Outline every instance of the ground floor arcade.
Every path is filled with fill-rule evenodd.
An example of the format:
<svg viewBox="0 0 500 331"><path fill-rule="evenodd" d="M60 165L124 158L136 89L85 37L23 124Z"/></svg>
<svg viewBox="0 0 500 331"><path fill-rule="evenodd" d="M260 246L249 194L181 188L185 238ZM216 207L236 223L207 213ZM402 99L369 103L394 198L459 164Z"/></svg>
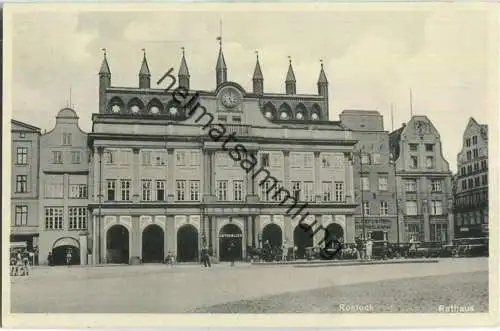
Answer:
<svg viewBox="0 0 500 331"><path fill-rule="evenodd" d="M87 263L127 263L131 261L160 262L169 254L173 254L179 262L195 262L199 260L201 249L206 246L211 249L215 258L221 261L242 260L247 258L252 248L266 247L279 248L296 248L297 258L304 257L306 247L323 246L333 238L347 242L354 242L354 227L353 216L348 214L322 214L310 215L300 222L300 217L294 218L275 212L246 215L236 212L203 215L194 212L178 215L165 214L164 211L134 212L105 211L100 219L94 214L91 224L96 224L89 232L89 238L94 238L98 240L89 240L92 253Z"/></svg>

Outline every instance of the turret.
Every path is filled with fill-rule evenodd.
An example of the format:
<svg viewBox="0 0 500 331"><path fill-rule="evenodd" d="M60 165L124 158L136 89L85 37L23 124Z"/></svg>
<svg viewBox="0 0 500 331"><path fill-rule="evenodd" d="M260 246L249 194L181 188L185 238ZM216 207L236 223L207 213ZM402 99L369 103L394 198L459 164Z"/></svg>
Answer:
<svg viewBox="0 0 500 331"><path fill-rule="evenodd" d="M189 90L190 86L190 77L188 68L185 57L185 50L183 46L182 48L182 57L180 66L178 74L179 87L186 88L184 89Z"/></svg>
<svg viewBox="0 0 500 331"><path fill-rule="evenodd" d="M321 59L321 67L319 76L317 84L318 88L318 95L328 98L328 83L325 72L324 73L323 62Z"/></svg>
<svg viewBox="0 0 500 331"><path fill-rule="evenodd" d="M100 113L105 111L106 103L105 95L106 89L110 87L111 85L111 74L108 63L106 49L103 49L103 59L99 73L99 109Z"/></svg>
<svg viewBox="0 0 500 331"><path fill-rule="evenodd" d="M139 88L144 89L149 89L150 87L151 77L148 64L146 58L146 52L144 48L143 50L144 54L142 64L139 73Z"/></svg>
<svg viewBox="0 0 500 331"><path fill-rule="evenodd" d="M289 56L289 66L285 82L285 86L286 94L287 94L291 95L296 94L296 81L292 65L291 59Z"/></svg>
<svg viewBox="0 0 500 331"><path fill-rule="evenodd" d="M217 86L227 81L227 69L222 49L222 38L218 36L219 46L219 51L218 58L216 66L216 82Z"/></svg>
<svg viewBox="0 0 500 331"><path fill-rule="evenodd" d="M254 71L252 81L253 79L253 93L259 95L263 95L263 80L264 82L263 76L260 65L259 60L258 52L255 53L257 54L256 65Z"/></svg>

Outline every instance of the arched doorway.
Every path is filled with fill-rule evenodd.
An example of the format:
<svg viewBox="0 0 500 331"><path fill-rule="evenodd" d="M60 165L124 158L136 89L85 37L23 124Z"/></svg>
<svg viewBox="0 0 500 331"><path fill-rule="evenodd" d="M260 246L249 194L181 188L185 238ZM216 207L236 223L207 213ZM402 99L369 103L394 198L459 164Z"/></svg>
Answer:
<svg viewBox="0 0 500 331"><path fill-rule="evenodd" d="M198 261L198 231L194 226L190 225L184 225L177 231L177 260L180 262L191 262Z"/></svg>
<svg viewBox="0 0 500 331"><path fill-rule="evenodd" d="M155 224L151 224L144 229L142 235L142 263L159 263L163 262L164 258L164 233L163 229L159 226Z"/></svg>
<svg viewBox="0 0 500 331"><path fill-rule="evenodd" d="M325 248L335 248L335 242L337 242L343 240L344 236L344 232L342 228L339 224L334 223L327 225L324 237L325 243Z"/></svg>
<svg viewBox="0 0 500 331"><path fill-rule="evenodd" d="M265 226L262 233L262 240L263 246L264 248L267 244L268 245L272 248L281 248L282 244L282 231L280 227L276 224L272 223Z"/></svg>
<svg viewBox="0 0 500 331"><path fill-rule="evenodd" d="M295 254L295 258L300 259L305 259L305 251L306 247L310 247L314 246L313 239L314 234L311 227L305 225L299 226L298 224L295 228L294 233L294 246L298 247Z"/></svg>
<svg viewBox="0 0 500 331"><path fill-rule="evenodd" d="M221 229L219 233L219 261L241 261L243 257L242 246L242 231L237 225L233 224L225 224Z"/></svg>
<svg viewBox="0 0 500 331"><path fill-rule="evenodd" d="M108 229L106 239L106 251L107 263L129 263L129 233L126 227L116 224L118 225L114 225Z"/></svg>
<svg viewBox="0 0 500 331"><path fill-rule="evenodd" d="M68 265L67 259L69 259L69 265L80 265L80 255L79 242L75 239L71 237L63 237L56 240L53 245L51 252L52 254L50 263L55 266L60 265Z"/></svg>

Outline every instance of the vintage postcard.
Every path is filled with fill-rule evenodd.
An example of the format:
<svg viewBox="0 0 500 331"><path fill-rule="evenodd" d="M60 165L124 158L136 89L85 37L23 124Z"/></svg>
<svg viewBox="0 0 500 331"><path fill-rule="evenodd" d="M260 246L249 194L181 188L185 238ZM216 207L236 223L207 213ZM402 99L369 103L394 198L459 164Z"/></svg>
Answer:
<svg viewBox="0 0 500 331"><path fill-rule="evenodd" d="M497 4L423 4L411 3L303 4L259 3L69 4L5 4L3 11L3 318L5 327L291 326L332 327L485 326L498 324L498 203L498 177L499 13Z"/></svg>

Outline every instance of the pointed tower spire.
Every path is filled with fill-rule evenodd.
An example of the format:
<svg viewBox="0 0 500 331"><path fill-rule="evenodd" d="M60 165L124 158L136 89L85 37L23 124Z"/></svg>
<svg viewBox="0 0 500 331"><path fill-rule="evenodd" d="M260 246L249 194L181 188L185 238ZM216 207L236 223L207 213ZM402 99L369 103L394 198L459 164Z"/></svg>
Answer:
<svg viewBox="0 0 500 331"><path fill-rule="evenodd" d="M143 50L143 59L141 67L139 73L139 88L144 89L149 89L150 87L150 79L151 77L146 57L146 51L143 47L142 52Z"/></svg>
<svg viewBox="0 0 500 331"><path fill-rule="evenodd" d="M216 82L217 86L227 81L227 69L222 49L222 38L220 35L217 39L219 42L219 52L216 67Z"/></svg>
<svg viewBox="0 0 500 331"><path fill-rule="evenodd" d="M285 82L286 92L286 94L296 94L296 80L292 65L292 61L290 55L289 58L289 65L287 74Z"/></svg>
<svg viewBox="0 0 500 331"><path fill-rule="evenodd" d="M107 58L107 50L103 47L103 60L100 68L99 75L99 112L106 112L105 96L107 88L111 87L111 74L108 63Z"/></svg>
<svg viewBox="0 0 500 331"><path fill-rule="evenodd" d="M328 96L328 81L325 73L323 64L323 60L321 59L320 61L321 67L319 76L317 84L318 88L318 95L323 96L327 98Z"/></svg>
<svg viewBox="0 0 500 331"><path fill-rule="evenodd" d="M253 93L259 95L263 95L263 82L264 80L259 61L259 56L258 51L255 51L256 55L256 63L253 76Z"/></svg>
<svg viewBox="0 0 500 331"><path fill-rule="evenodd" d="M190 77L188 68L187 63L185 57L185 48L181 46L182 54L181 62L178 74L179 86L184 88L187 90L189 90Z"/></svg>

